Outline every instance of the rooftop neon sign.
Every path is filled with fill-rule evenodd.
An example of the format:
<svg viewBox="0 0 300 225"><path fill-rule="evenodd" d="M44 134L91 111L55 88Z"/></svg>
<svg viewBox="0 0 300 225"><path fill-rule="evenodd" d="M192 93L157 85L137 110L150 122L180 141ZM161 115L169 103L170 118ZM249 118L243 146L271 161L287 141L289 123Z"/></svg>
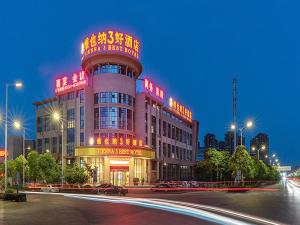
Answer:
<svg viewBox="0 0 300 225"><path fill-rule="evenodd" d="M183 118L189 121L192 121L192 112L184 106L176 101L172 98L169 98L169 108L177 114Z"/></svg>
<svg viewBox="0 0 300 225"><path fill-rule="evenodd" d="M144 79L144 89L149 93L157 98L162 101L164 97L164 91L159 87L151 81L148 79Z"/></svg>
<svg viewBox="0 0 300 225"><path fill-rule="evenodd" d="M55 91L56 95L60 95L72 90L73 89L80 88L86 85L87 83L87 76L86 76L84 71L79 71L81 72L74 73L70 76L66 75L60 77L55 80Z"/></svg>
<svg viewBox="0 0 300 225"><path fill-rule="evenodd" d="M91 35L86 37L81 44L81 58L82 60L89 56L99 53L119 53L130 56L138 60L140 56L140 44L139 40L135 38L131 35L126 33L110 30L105 31L96 33L92 33Z"/></svg>

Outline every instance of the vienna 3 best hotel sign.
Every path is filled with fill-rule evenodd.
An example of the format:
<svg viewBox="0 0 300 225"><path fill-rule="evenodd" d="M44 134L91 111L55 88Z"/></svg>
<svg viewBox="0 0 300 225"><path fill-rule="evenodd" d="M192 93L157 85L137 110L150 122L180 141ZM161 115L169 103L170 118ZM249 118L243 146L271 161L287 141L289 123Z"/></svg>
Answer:
<svg viewBox="0 0 300 225"><path fill-rule="evenodd" d="M95 54L104 53L119 53L127 55L139 60L140 54L140 41L135 38L131 35L126 33L110 30L101 32L93 33L85 38L81 44L81 57L82 61L85 57Z"/></svg>

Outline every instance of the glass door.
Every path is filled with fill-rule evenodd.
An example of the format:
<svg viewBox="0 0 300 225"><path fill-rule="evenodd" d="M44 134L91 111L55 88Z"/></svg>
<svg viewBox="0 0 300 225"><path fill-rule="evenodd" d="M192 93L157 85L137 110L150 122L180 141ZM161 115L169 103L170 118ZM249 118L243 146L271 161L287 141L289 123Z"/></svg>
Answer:
<svg viewBox="0 0 300 225"><path fill-rule="evenodd" d="M128 185L129 183L129 173L128 171L120 170L114 170L110 172L110 182L115 185L118 186Z"/></svg>

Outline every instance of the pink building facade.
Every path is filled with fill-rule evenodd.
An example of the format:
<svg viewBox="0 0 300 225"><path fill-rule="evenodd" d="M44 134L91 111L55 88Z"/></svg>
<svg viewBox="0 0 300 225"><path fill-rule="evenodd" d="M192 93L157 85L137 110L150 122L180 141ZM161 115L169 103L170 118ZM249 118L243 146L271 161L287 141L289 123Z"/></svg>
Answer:
<svg viewBox="0 0 300 225"><path fill-rule="evenodd" d="M147 184L153 183L159 180L185 180L192 179L197 147L199 125L198 121L192 119L192 114L187 108L170 98L167 105L163 103L168 99L164 92L147 79L143 79L140 58L140 41L129 34L108 30L91 34L84 39L81 45L82 70L69 75L59 76L55 82L56 97L33 103L36 107L36 145L39 152L49 151L59 160L63 159L67 165L76 162L82 166L88 166L96 172L90 181L96 183L109 182L119 185L131 185L135 182ZM59 112L61 116L60 124L52 119L54 112ZM137 91L137 83L142 85L142 89Z"/></svg>

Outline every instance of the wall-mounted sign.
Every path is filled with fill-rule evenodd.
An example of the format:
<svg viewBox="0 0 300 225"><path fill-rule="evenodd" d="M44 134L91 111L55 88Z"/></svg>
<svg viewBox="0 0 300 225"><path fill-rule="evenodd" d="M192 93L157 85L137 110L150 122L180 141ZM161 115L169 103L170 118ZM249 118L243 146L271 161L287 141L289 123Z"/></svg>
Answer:
<svg viewBox="0 0 300 225"><path fill-rule="evenodd" d="M130 56L138 60L140 56L140 41L135 38L132 35L117 31L109 30L104 32L93 33L85 38L81 44L81 58L82 60L89 56L96 54L103 53L118 53Z"/></svg>
<svg viewBox="0 0 300 225"><path fill-rule="evenodd" d="M5 149L0 149L0 157L5 157L5 153L6 153Z"/></svg>
<svg viewBox="0 0 300 225"><path fill-rule="evenodd" d="M137 146L142 147L143 145L143 144L142 140L133 139L127 138L114 138L108 139L110 138L104 138L98 137L97 139L96 137L95 144L98 145L108 145L125 146Z"/></svg>
<svg viewBox="0 0 300 225"><path fill-rule="evenodd" d="M155 158L155 151L149 149L129 148L123 148L117 147L119 148L109 147L79 147L75 149L75 156L125 156L140 157L151 158L151 159Z"/></svg>
<svg viewBox="0 0 300 225"><path fill-rule="evenodd" d="M164 96L164 92L161 88L156 85L151 81L149 79L145 78L144 81L144 89L153 96L154 96L159 99L162 100L163 100Z"/></svg>
<svg viewBox="0 0 300 225"><path fill-rule="evenodd" d="M169 108L177 114L183 118L189 121L192 121L192 112L185 107L181 104L176 101L172 98L169 98Z"/></svg>
<svg viewBox="0 0 300 225"><path fill-rule="evenodd" d="M87 76L86 76L84 71L79 71L81 72L74 73L70 76L66 75L60 77L55 80L55 91L56 95L59 95L64 94L69 91L76 88L80 88L86 85L87 83Z"/></svg>

